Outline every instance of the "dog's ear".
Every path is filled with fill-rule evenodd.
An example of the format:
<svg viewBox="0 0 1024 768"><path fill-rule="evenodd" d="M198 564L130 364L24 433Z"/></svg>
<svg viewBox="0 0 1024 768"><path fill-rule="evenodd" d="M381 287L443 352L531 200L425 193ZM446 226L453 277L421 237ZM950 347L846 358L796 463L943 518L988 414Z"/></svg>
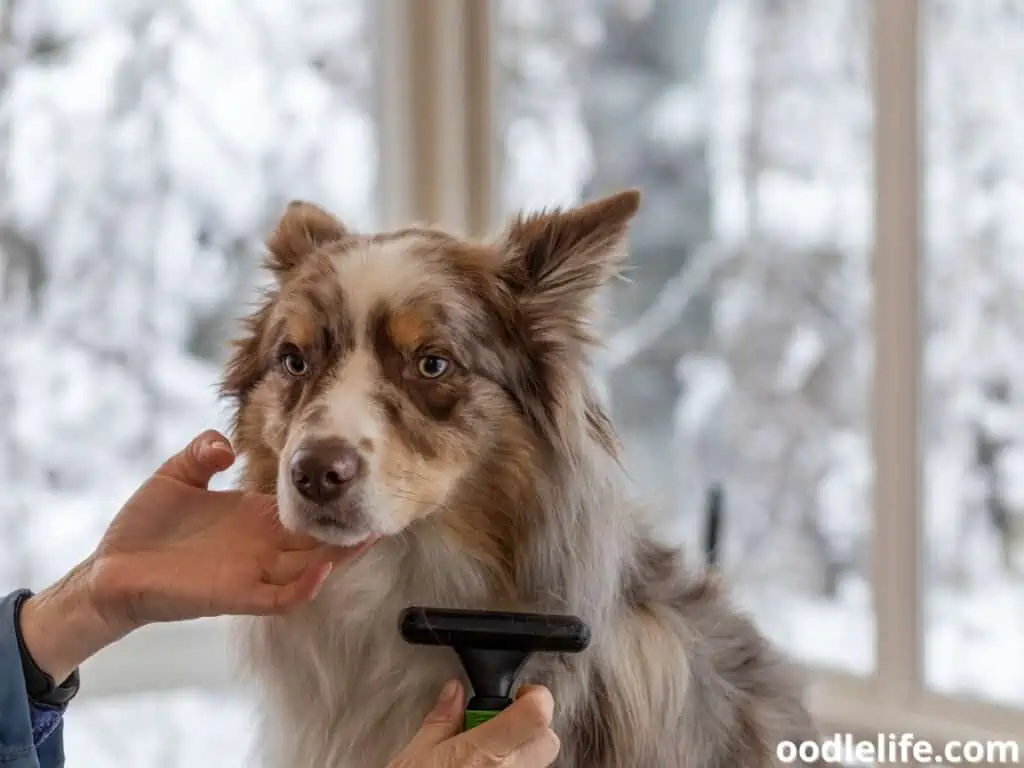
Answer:
<svg viewBox="0 0 1024 768"><path fill-rule="evenodd" d="M628 190L567 210L545 211L516 218L497 243L500 254L499 279L513 300L508 321L516 330L508 337L523 363L510 371L512 391L539 429L558 445L564 431L558 427L579 400L572 394L581 381L580 370L586 363L588 347L595 342L591 313L597 292L614 276L625 257L628 226L640 207L641 196L638 190Z"/></svg>
<svg viewBox="0 0 1024 768"><path fill-rule="evenodd" d="M514 220L504 236L503 246L507 254L503 267L503 277L515 294L537 310L549 310L558 315L573 315L581 319L587 314L587 306L592 295L615 275L625 255L628 226L640 207L641 195L639 190L631 189L566 210L552 210L521 216Z"/></svg>
<svg viewBox="0 0 1024 768"><path fill-rule="evenodd" d="M303 201L293 201L288 204L277 225L267 242L268 253L267 266L279 276L288 273L308 255L324 245L345 239L349 234L342 223L329 213L316 205Z"/></svg>

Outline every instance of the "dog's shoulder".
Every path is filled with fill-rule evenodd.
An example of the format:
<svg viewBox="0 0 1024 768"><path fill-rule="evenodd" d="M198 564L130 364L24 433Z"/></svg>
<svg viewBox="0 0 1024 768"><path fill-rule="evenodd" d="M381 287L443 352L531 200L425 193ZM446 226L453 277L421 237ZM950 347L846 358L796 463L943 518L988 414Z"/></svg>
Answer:
<svg viewBox="0 0 1024 768"><path fill-rule="evenodd" d="M771 766L777 743L785 738L797 741L814 737L811 721L803 704L802 683L794 667L730 601L723 576L716 570L687 564L681 550L649 540L640 540L633 563L624 573L622 605L605 632L590 669L585 709L572 725L571 747L577 755L575 765L613 766L642 764L663 766L720 765Z"/></svg>

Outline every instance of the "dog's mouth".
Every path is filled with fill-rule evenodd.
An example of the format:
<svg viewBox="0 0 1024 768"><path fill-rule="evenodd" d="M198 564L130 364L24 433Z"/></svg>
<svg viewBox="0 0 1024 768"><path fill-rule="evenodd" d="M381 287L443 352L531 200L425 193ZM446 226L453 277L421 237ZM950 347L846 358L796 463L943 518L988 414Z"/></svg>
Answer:
<svg viewBox="0 0 1024 768"><path fill-rule="evenodd" d="M341 546L354 546L362 543L373 536L375 532L368 516L356 505L345 505L339 508L310 507L300 510L300 518L305 521L304 527L308 534L326 543Z"/></svg>

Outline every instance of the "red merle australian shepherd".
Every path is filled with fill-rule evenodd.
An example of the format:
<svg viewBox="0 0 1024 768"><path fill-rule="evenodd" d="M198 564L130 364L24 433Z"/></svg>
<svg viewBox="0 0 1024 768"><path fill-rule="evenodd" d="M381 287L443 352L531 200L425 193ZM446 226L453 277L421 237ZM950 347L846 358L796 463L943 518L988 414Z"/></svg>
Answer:
<svg viewBox="0 0 1024 768"><path fill-rule="evenodd" d="M378 535L381 539L345 571L332 574L313 604L286 616L245 621L242 628L246 661L262 689L259 756L266 768L380 768L411 739L446 679L464 674L450 649L410 646L398 635L398 615L408 604L577 614L591 624L593 640L585 652L572 656L538 654L526 665L520 681L546 684L556 699L554 728L563 745L556 765L575 768L753 768L782 765L775 748L783 739L797 743L816 737L791 668L749 622L732 608L715 577L654 540L640 505L629 497L613 428L595 395L588 370L594 298L625 256L628 225L641 203L638 192L627 191L574 208L520 216L494 239L473 242L434 228L410 228L379 234L358 234L312 203L291 203L268 241L268 265L277 282L251 317L229 363L223 387L236 409L235 445L244 459L247 488L277 494L282 523L331 543L351 545Z"/></svg>

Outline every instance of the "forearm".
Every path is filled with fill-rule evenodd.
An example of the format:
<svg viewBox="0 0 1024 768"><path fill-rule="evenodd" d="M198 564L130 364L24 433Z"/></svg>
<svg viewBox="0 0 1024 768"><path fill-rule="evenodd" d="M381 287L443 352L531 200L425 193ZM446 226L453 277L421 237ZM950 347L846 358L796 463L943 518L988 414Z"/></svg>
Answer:
<svg viewBox="0 0 1024 768"><path fill-rule="evenodd" d="M75 568L54 585L29 598L20 609L20 627L22 640L37 666L59 684L68 678L82 663L102 649L120 639L125 632L114 628L102 615L91 592L88 574L88 562Z"/></svg>

